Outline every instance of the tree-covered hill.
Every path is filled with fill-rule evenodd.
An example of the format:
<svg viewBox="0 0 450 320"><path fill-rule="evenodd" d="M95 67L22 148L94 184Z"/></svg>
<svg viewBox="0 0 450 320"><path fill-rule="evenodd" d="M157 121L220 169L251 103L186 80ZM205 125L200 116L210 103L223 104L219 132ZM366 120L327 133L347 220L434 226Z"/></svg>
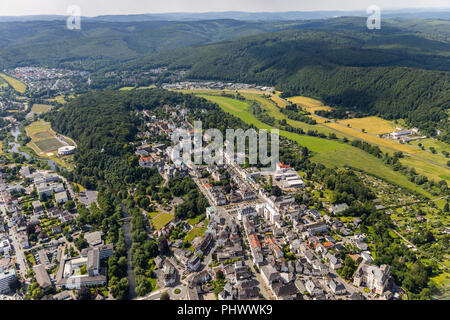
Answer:
<svg viewBox="0 0 450 320"><path fill-rule="evenodd" d="M65 20L45 21L7 22L0 23L0 69L11 67L35 65L58 67L67 67L90 70L95 70L113 64L171 49L217 42L272 31L282 30L292 27L296 23L270 22L250 22L231 20L216 20L177 22L165 21L121 22L94 21L82 19L81 24L81 30L67 30Z"/></svg>
<svg viewBox="0 0 450 320"><path fill-rule="evenodd" d="M446 112L450 105L450 43L444 41L432 40L415 33L400 31L394 27L372 32L361 26L355 26L355 19L349 19L348 23L341 19L341 23L329 24L336 27L334 31L324 31L323 26L315 30L294 30L258 35L210 45L180 49L129 62L119 67L126 69L144 69L152 65L166 65L173 69L186 68L190 70L187 77L193 79L211 79L255 83L263 85L274 85L287 96L304 95L317 98L330 105L358 109L369 114L376 114L388 119L404 118L409 123L426 130L428 134L433 135L437 127L448 133L448 116Z"/></svg>

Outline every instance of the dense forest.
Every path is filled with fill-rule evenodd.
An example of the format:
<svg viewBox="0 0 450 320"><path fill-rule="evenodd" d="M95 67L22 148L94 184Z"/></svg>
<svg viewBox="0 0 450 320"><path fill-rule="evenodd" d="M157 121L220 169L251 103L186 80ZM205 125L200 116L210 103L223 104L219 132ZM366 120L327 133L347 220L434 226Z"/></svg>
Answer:
<svg viewBox="0 0 450 320"><path fill-rule="evenodd" d="M192 96L156 89L135 91L131 93L120 91L93 92L79 97L70 102L58 112L47 116L47 120L51 121L53 128L77 141L78 147L74 157L77 166L72 175L81 181L77 182L90 188L95 188L97 184L105 182L109 185L114 186L151 179L154 174L154 170L142 168L136 165L137 161L134 155L134 149L130 142L134 141L140 121L135 114L135 110L151 109L166 103L188 107L213 108L207 101Z"/></svg>
<svg viewBox="0 0 450 320"><path fill-rule="evenodd" d="M408 124L420 127L427 135L436 135L436 128L441 128L444 133L443 140L448 140L448 111L450 98L450 59L446 54L450 49L450 42L425 39L418 35L401 33L393 29L386 28L378 33L366 30L361 26L353 26L355 29L317 30L294 30L258 35L206 46L185 48L132 61L117 67L127 69L144 69L152 65L165 65L172 69L189 69L188 78L195 79L211 79L271 85L282 91L284 96L303 95L317 98L331 106L342 107L352 111L381 116L388 119L404 118Z"/></svg>

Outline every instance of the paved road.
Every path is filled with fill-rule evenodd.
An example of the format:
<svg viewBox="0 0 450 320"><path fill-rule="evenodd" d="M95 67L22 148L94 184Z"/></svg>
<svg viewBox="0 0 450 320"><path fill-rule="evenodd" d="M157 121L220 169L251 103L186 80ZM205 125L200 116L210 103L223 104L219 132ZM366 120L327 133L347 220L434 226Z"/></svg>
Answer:
<svg viewBox="0 0 450 320"><path fill-rule="evenodd" d="M125 206L123 206L124 219L123 220L123 228L126 248L127 250L127 263L128 267L127 272L127 276L129 283L129 299L134 299L136 296L135 290L136 284L135 279L135 275L134 271L132 267L131 248L132 244L130 218Z"/></svg>
<svg viewBox="0 0 450 320"><path fill-rule="evenodd" d="M9 234L14 248L16 265L19 267L18 271L21 276L25 279L27 272L27 265L22 247L20 246L17 233L11 223L11 227L9 229Z"/></svg>

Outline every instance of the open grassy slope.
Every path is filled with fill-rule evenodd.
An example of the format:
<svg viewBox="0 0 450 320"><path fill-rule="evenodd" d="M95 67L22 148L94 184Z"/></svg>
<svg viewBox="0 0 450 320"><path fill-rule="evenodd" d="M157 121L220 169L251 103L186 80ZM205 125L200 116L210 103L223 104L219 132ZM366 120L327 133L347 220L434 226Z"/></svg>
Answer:
<svg viewBox="0 0 450 320"><path fill-rule="evenodd" d="M3 73L0 73L0 77L1 77L13 87L17 92L21 93L25 93L27 87L25 83L22 82Z"/></svg>
<svg viewBox="0 0 450 320"><path fill-rule="evenodd" d="M430 197L430 194L411 182L404 176L388 167L380 160L361 150L343 143L319 138L306 136L284 131L280 131L280 135L292 140L306 147L316 153L312 159L329 167L334 167L349 166L368 173L405 188L422 194ZM223 110L260 129L272 129L273 127L263 123L254 117L248 110L248 103L229 98L202 93L200 96L218 104Z"/></svg>

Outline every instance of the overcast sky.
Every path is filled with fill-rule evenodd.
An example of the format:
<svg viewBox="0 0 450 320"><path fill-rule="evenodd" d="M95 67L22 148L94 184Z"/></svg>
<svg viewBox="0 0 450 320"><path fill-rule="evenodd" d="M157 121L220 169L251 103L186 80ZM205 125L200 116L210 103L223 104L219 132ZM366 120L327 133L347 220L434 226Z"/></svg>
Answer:
<svg viewBox="0 0 450 320"><path fill-rule="evenodd" d="M435 8L450 7L450 0L317 0L313 1L309 0L155 0L32 0L0 0L0 16L50 14L66 15L68 5L78 5L81 9L82 16L92 16L108 14L129 14L175 12L199 12L222 11L249 11L253 12L270 11L304 11L327 10L364 10L371 5L378 5L381 9L404 8Z"/></svg>

